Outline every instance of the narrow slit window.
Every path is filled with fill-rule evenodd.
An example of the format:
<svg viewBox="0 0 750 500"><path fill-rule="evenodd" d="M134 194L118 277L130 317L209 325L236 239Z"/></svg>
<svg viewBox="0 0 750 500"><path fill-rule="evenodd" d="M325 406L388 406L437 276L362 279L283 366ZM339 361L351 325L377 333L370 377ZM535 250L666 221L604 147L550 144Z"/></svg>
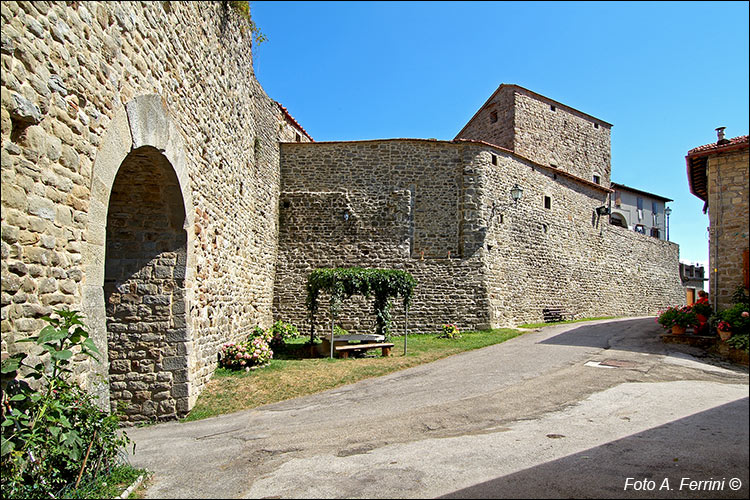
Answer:
<svg viewBox="0 0 750 500"><path fill-rule="evenodd" d="M544 208L547 209L551 209L551 197L547 196L544 196Z"/></svg>
<svg viewBox="0 0 750 500"><path fill-rule="evenodd" d="M498 164L498 160L497 155L492 154L491 157L491 161L492 165L496 165Z"/></svg>
<svg viewBox="0 0 750 500"><path fill-rule="evenodd" d="M490 114L490 119L491 123L494 123L498 121L498 116L497 111L492 111Z"/></svg>
<svg viewBox="0 0 750 500"><path fill-rule="evenodd" d="M594 123L593 126L596 130L597 129L599 128L599 124L598 123Z"/></svg>
<svg viewBox="0 0 750 500"><path fill-rule="evenodd" d="M597 184L600 184L601 179L600 176L595 174L594 176L593 174L593 182Z"/></svg>
<svg viewBox="0 0 750 500"><path fill-rule="evenodd" d="M295 137L296 142L301 142L301 137L299 133L297 133L296 132Z"/></svg>
<svg viewBox="0 0 750 500"><path fill-rule="evenodd" d="M556 110L556 106L552 105L550 105L550 107L551 111L555 112Z"/></svg>

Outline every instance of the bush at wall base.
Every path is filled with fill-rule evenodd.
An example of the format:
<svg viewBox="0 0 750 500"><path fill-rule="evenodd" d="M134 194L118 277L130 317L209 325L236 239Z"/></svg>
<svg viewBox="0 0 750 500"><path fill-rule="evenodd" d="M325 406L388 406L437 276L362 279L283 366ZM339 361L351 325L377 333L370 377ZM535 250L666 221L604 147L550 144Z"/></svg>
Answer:
<svg viewBox="0 0 750 500"><path fill-rule="evenodd" d="M41 354L35 361L25 353L19 353L5 360L2 365L3 384L2 407L2 482L1 493L4 498L55 498L75 490L81 480L85 481L107 471L116 464L130 440L125 433L118 430L119 419L116 414L108 414L98 407L94 398L72 380L72 360L74 353L81 353L94 359L98 351L85 329L79 313L73 311L55 310L55 317L42 318L49 323L38 335L18 342L34 342ZM35 379L39 389L33 389L26 379Z"/></svg>

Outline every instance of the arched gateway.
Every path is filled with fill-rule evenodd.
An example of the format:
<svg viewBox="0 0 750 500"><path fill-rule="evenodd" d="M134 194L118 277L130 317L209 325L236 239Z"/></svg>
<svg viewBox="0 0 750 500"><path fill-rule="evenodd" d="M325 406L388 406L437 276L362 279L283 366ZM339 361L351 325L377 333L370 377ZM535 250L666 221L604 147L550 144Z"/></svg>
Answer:
<svg viewBox="0 0 750 500"><path fill-rule="evenodd" d="M115 115L103 137L93 168L87 244L84 255L87 279L84 302L84 312L94 340L108 361L107 382L99 392L112 408L120 405L129 421L173 418L188 411L194 396L190 384L190 374L192 338L188 319L193 263L191 251L192 204L181 136L157 94L136 97Z"/></svg>

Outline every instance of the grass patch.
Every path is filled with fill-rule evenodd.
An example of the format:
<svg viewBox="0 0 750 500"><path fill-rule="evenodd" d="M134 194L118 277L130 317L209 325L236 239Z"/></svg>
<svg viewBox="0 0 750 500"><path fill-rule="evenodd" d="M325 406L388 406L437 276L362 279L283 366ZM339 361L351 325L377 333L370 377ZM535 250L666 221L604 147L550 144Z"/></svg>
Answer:
<svg viewBox="0 0 750 500"><path fill-rule="evenodd" d="M144 469L137 469L127 464L113 466L108 474L100 474L95 479L88 481L82 481L78 488L62 494L61 498L85 499L116 498L141 475L148 472Z"/></svg>
<svg viewBox="0 0 750 500"><path fill-rule="evenodd" d="M255 371L235 371L219 368L202 392L194 407L182 421L192 421L281 401L320 392L368 378L376 377L433 361L462 352L476 349L503 342L525 332L512 329L495 329L473 332L463 332L461 339L438 339L435 334L416 334L408 336L408 354L403 356L403 337L391 337L395 345L389 358L380 357L380 350L370 350L377 357L353 358L348 359L308 358L309 346L304 345L306 338L292 339L283 351L276 353L269 366Z"/></svg>
<svg viewBox="0 0 750 500"><path fill-rule="evenodd" d="M556 322L548 322L524 324L518 326L518 328L531 329L540 328L550 326L572 323L583 322L597 320L614 319L618 317L593 317L591 318L585 318L573 320L568 320Z"/></svg>

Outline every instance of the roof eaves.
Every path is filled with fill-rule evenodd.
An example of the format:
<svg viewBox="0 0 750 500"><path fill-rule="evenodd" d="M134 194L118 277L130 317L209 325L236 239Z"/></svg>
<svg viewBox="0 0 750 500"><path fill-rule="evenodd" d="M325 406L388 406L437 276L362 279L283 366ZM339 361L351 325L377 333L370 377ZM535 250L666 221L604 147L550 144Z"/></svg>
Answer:
<svg viewBox="0 0 750 500"><path fill-rule="evenodd" d="M314 140L296 120L282 104L277 101L274 101L278 106L287 119L299 130L307 137L313 142L315 142Z"/></svg>

